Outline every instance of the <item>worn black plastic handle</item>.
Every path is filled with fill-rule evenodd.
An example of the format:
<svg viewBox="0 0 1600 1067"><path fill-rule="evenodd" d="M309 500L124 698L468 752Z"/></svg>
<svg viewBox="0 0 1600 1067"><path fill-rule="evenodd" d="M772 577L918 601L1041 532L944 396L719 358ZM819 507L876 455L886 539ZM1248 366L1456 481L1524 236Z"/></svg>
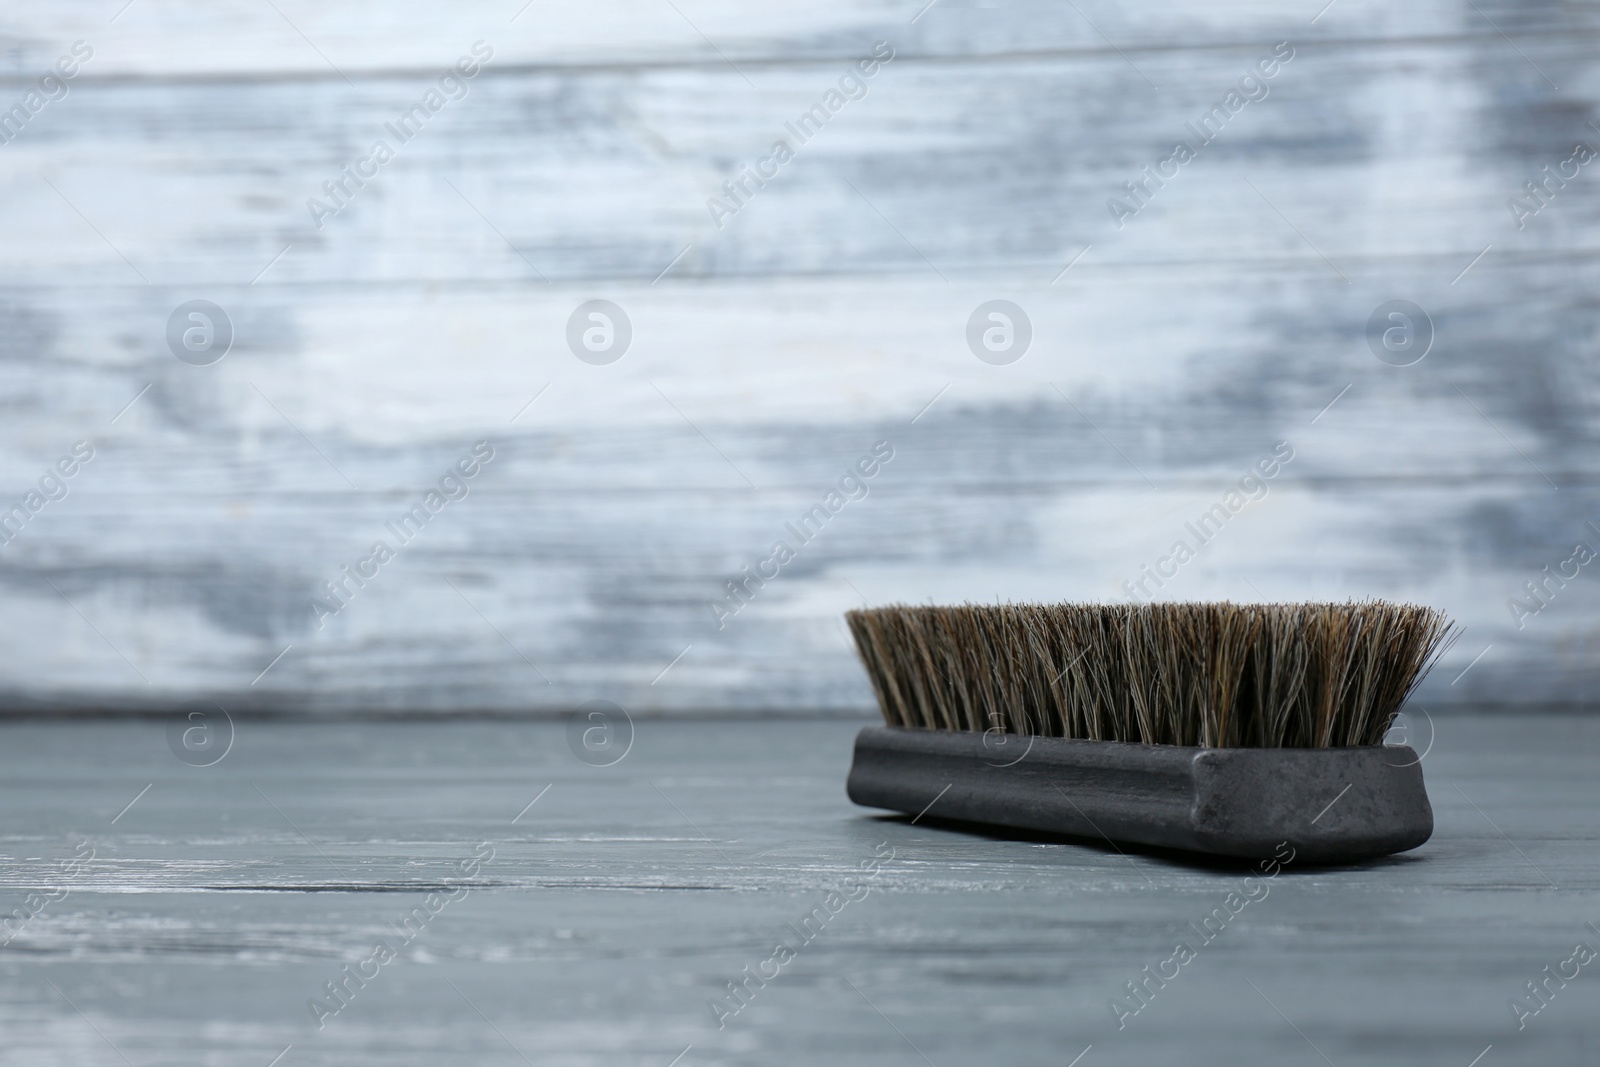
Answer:
<svg viewBox="0 0 1600 1067"><path fill-rule="evenodd" d="M916 814L1251 859L1269 858L1283 841L1293 845L1297 862L1350 862L1417 848L1432 836L1433 818L1416 753L1406 745L1315 749L1201 748L921 729L866 728L858 736L846 791L857 804Z"/></svg>

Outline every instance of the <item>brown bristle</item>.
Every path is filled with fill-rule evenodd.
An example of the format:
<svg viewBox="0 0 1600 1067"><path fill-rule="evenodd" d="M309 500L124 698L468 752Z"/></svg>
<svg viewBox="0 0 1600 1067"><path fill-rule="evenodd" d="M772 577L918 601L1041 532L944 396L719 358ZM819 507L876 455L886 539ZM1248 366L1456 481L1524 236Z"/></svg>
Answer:
<svg viewBox="0 0 1600 1067"><path fill-rule="evenodd" d="M888 726L980 731L1205 747L1319 747L1379 745L1404 702L1455 637L1454 625L1432 608L1370 600L1341 604L1246 604L1218 603L893 606L847 612L847 620Z"/></svg>

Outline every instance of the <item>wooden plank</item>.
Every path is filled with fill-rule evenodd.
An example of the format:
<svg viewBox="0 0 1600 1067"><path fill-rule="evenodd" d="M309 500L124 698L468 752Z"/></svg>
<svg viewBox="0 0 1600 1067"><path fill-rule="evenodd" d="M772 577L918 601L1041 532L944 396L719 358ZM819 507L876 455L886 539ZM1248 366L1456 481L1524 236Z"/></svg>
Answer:
<svg viewBox="0 0 1600 1067"><path fill-rule="evenodd" d="M963 285L964 297L897 279L611 290L637 321L637 350L610 367L589 367L567 352L559 331L578 294L422 292L404 314L388 296L307 295L295 305L295 352L272 340L278 296L246 295L240 350L210 368L187 367L147 340L131 355L114 340L155 327L142 300L74 321L70 293L47 320L60 325L51 362L19 382L52 400L14 416L7 477L25 486L81 433L99 447L66 500L48 505L4 550L13 612L5 632L21 654L3 668L13 703L149 703L223 692L229 701L331 710L408 707L565 708L599 695L633 708L866 705L869 695L836 620L863 599L1117 598L1279 441L1290 441L1296 459L1162 596L1256 598L1382 594L1439 603L1471 630L1427 698L1585 700L1592 597L1585 581L1553 594L1550 607L1519 621L1506 602L1592 534L1585 490L1592 484L1591 390L1564 361L1562 332L1593 314L1581 306L1550 308L1550 351L1532 349L1517 318L1484 335L1473 305L1511 293L1535 308L1573 280L1565 268L1511 270L1483 263L1457 286L1432 278L1440 350L1410 369L1381 364L1353 332L1386 293L1376 279L1340 299L1343 335L1304 338L1306 316L1330 288L1320 273L1259 278L1250 304L1232 299L1237 280L1176 276L1131 292L1116 274L1089 272L1069 286L1002 289L1036 312L1038 348L1012 367L987 367L965 349L963 313L995 291ZM710 604L728 602L725 582L756 562L880 439L896 456L778 578L720 630ZM497 451L470 491L405 548L389 529L481 436ZM401 555L324 625L311 601L382 539ZM1447 684L1488 644L1496 646L1460 685ZM1498 346L1530 355L1522 367L1500 361Z"/></svg>
<svg viewBox="0 0 1600 1067"><path fill-rule="evenodd" d="M993 291L968 287L965 299L899 281L614 292L637 320L638 351L609 368L588 367L566 352L558 331L574 297L527 290L426 296L405 316L385 297L300 301L298 352L276 352L270 333L210 368L190 368L157 349L101 367L58 357L23 382L53 399L14 418L7 477L25 486L81 433L98 444L67 499L49 505L4 550L15 611L6 627L18 655L4 669L15 702L147 703L223 691L230 700L332 710L368 707L568 707L597 695L634 707L863 706L868 695L836 618L865 598L1117 597L1280 439L1297 450L1278 482L1163 595L1255 597L1394 595L1440 603L1483 637L1460 646L1450 678L1491 642L1468 687L1439 684L1434 698L1582 699L1591 596L1581 582L1519 628L1506 600L1591 534L1584 498L1594 448L1580 418L1588 392L1552 357L1545 372L1498 363L1491 338L1470 336L1471 304L1499 286L1524 286L1537 302L1540 275L1484 267L1439 311L1440 354L1404 370L1378 363L1360 340L1331 338L1297 352L1298 316L1265 316L1228 299L1235 281L1172 280L1128 299L1120 277L1088 274L1069 288L1003 289L1037 312L1037 350L1012 367L986 367L964 349L962 311ZM896 457L756 602L719 630L710 602L726 602L725 581L756 561L880 439ZM497 452L471 490L405 549L389 528L482 436ZM149 315L142 302L71 322L67 297L56 352L110 352ZM381 539L402 554L320 628L314 597ZM1261 304L1293 308L1320 299L1322 277L1262 279ZM266 332L283 307L270 295L238 317ZM1123 359L1084 359L1123 346L1131 313L1145 339ZM671 353L686 344L705 369L686 374ZM413 357L435 335L454 360ZM1210 338L1250 338L1238 353L1216 353ZM749 338L779 337L779 361ZM651 683L688 644L697 647L656 684ZM1321 365L1317 382L1286 368ZM251 685L289 644L296 649Z"/></svg>
<svg viewBox="0 0 1600 1067"><path fill-rule="evenodd" d="M198 0L121 6L25 0L14 5L6 32L22 67L50 64L63 44L82 38L96 45L95 76L340 79L399 69L423 70L448 64L477 37L489 41L505 63L558 66L687 65L723 68L851 57L862 44L885 38L921 55L989 55L1025 52L1124 54L1237 47L1285 39L1371 42L1473 38L1516 58L1497 28L1520 41L1595 31L1596 15L1587 5L1530 6L1499 0L1471 7L1435 0L1398 9L1373 0L1301 5L1228 2L1185 11L1160 2L1056 4L1032 1L999 7L948 0L909 0L887 7L832 3L805 7L696 0L671 6L640 0L526 5L520 0L465 9L410 2L385 5L380 14L360 5L329 7L288 0L272 5L209 5Z"/></svg>
<svg viewBox="0 0 1600 1067"><path fill-rule="evenodd" d="M345 82L89 84L36 116L0 157L0 180L13 204L6 281L24 290L53 285L197 287L278 284L519 281L677 278L893 271L944 277L1013 270L1049 280L1090 244L1083 268L1291 262L1325 270L1333 281L1423 258L1452 278L1490 243L1497 258L1567 260L1592 254L1595 200L1573 187L1519 227L1506 202L1595 133L1561 95L1530 86L1536 69L1491 61L1478 41L1358 48L1306 46L1207 144L1191 130L1272 44L1232 54L1169 50L1144 60L1166 92L1151 91L1116 55L962 64L889 64L804 144L787 128L837 85L840 63L756 71L750 87L734 72L708 70L484 73L407 142L390 130L428 85L397 76ZM1537 67L1582 83L1594 44L1580 35L1527 43ZM782 137L797 155L734 216L709 204L736 205L722 187L769 154ZM1181 138L1197 152L1161 189L1142 170L1160 165ZM395 155L382 168L369 161L379 140ZM370 180L340 176L365 160ZM205 144L205 163L192 164L193 144ZM1143 181L1146 206L1125 187ZM1112 199L1138 213L1113 217Z"/></svg>

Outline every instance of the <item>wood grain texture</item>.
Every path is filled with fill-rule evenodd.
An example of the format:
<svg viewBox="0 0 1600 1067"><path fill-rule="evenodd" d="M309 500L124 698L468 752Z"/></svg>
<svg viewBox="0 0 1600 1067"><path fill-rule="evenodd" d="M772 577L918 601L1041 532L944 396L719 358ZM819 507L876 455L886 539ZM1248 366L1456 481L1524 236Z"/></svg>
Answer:
<svg viewBox="0 0 1600 1067"><path fill-rule="evenodd" d="M1588 165L1519 229L1506 201L1584 142L1597 146L1596 12L1583 5L1337 4L1322 13L1238 3L1186 14L1155 5L859 7L634 4L440 12L432 7L136 4L119 14L88 4L22 4L10 18L9 99L19 99L77 38L95 47L65 98L46 104L1 151L0 503L8 508L80 439L97 457L1 551L1 705L14 709L170 707L178 699L318 712L563 709L599 696L638 710L861 709L871 700L837 617L865 600L1116 598L1279 440L1296 458L1161 595L1234 598L1405 597L1444 607L1468 627L1423 704L1512 699L1585 705L1593 685L1594 598L1586 572L1520 621L1507 602L1594 531L1596 198ZM494 462L338 615L319 624L312 602L478 440L493 442ZM337 213L317 226L306 206L481 37L495 57ZM896 54L737 214L715 225L706 203L882 39ZM721 630L712 604L880 439L896 458ZM1120 228L1106 207L1281 40L1295 57ZM164 336L169 314L197 297L222 305L236 331L231 352L208 368L178 362ZM1377 361L1365 336L1374 309L1397 298L1425 308L1435 337L1425 360L1404 369ZM968 316L995 297L1024 307L1035 336L1020 363L989 367L967 349ZM567 350L567 318L592 297L624 307L634 339L620 363L590 367Z"/></svg>
<svg viewBox="0 0 1600 1067"><path fill-rule="evenodd" d="M898 818L850 806L843 785L855 723L639 720L629 755L604 769L576 761L560 724L475 722L369 725L240 721L232 750L211 768L186 767L167 751L164 723L11 723L1 727L0 903L9 911L38 888L67 887L0 948L0 1064L243 1063L324 1064L670 1063L690 1064L925 1063L1066 1064L1092 1043L1082 1064L1310 1062L1465 1065L1492 1043L1494 1063L1582 1063L1594 1058L1599 987L1587 967L1519 1030L1507 1002L1581 941L1596 947L1600 884L1592 776L1600 735L1590 717L1439 715L1423 764L1438 823L1434 839L1413 853L1348 870L1287 867L1120 1030L1106 1003L1158 961L1243 885L1245 872L1083 843L989 836ZM452 877L483 841L494 849L464 898L448 904L319 1031L307 1003ZM816 908L863 877L863 859L893 856L720 1031L708 1006ZM60 872L82 841L94 854L74 878Z"/></svg>

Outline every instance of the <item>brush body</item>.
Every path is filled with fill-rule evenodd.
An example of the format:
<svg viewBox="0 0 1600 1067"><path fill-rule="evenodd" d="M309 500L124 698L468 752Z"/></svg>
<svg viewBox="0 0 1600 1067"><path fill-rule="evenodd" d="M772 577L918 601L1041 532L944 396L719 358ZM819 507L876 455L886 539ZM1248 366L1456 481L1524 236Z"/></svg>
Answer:
<svg viewBox="0 0 1600 1067"><path fill-rule="evenodd" d="M890 606L846 614L888 728L862 731L847 789L857 803L917 814L929 806L940 817L1245 858L1265 858L1283 841L1310 862L1347 862L1415 848L1432 834L1432 813L1414 752L1381 744L1400 708L1454 635L1446 617L1426 607L1371 600L1340 604L1235 604Z"/></svg>
<svg viewBox="0 0 1600 1067"><path fill-rule="evenodd" d="M1351 862L1416 848L1431 836L1433 820L1416 754L1406 746L1365 746L1315 749L1209 748L903 728L867 728L859 734L846 790L855 803L919 815L1249 859L1268 858L1283 841L1293 846L1297 862L1328 863Z"/></svg>

